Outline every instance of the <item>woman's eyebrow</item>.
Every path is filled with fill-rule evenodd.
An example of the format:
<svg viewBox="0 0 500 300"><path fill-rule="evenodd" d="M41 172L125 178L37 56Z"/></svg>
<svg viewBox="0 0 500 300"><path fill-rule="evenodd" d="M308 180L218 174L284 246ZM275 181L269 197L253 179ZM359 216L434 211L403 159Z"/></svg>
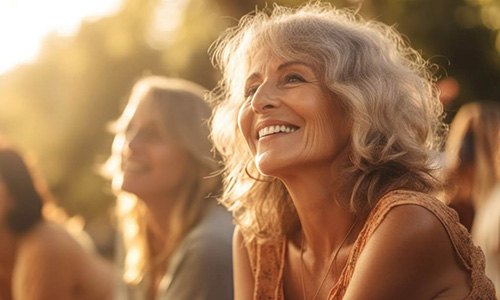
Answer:
<svg viewBox="0 0 500 300"><path fill-rule="evenodd" d="M277 70L281 70L288 67L295 65L301 65L309 68L312 69L312 67L308 64L304 62L300 61L289 61L281 64L277 67Z"/></svg>
<svg viewBox="0 0 500 300"><path fill-rule="evenodd" d="M296 65L300 65L308 68L312 70L312 67L308 64L304 62L300 61L287 61L289 62L285 62L279 65L276 70L279 71L280 71L288 67L290 67ZM260 76L258 72L254 72L247 77L245 81L245 84L249 82L250 81L254 80Z"/></svg>

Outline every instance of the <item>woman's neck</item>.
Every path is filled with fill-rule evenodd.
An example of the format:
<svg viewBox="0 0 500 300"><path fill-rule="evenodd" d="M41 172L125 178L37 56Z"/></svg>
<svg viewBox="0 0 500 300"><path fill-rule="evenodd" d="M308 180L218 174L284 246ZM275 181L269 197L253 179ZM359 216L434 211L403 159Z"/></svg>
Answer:
<svg viewBox="0 0 500 300"><path fill-rule="evenodd" d="M146 209L145 220L148 227L154 234L164 233L163 235L167 236L168 229L170 221L176 206L185 197L187 192L185 187L179 187L169 192L159 195L150 195L144 198L140 198Z"/></svg>
<svg viewBox="0 0 500 300"><path fill-rule="evenodd" d="M341 172L335 172L330 169L324 169L312 168L308 170L302 170L299 175L287 178L283 180L291 197L298 214L302 230L295 234L294 238L296 245L304 239L305 246L314 253L316 257L329 257L333 249L336 249L345 237L354 222L359 223L354 213L350 212L344 204L349 203L351 184L346 181L349 177ZM355 237L357 229L356 227L350 235Z"/></svg>
<svg viewBox="0 0 500 300"><path fill-rule="evenodd" d="M151 247L156 248L154 244L158 243L163 245L168 235L172 213L176 199L164 199L166 198L156 201L150 201L144 202L146 210L145 215L145 222L150 242L152 242Z"/></svg>
<svg viewBox="0 0 500 300"><path fill-rule="evenodd" d="M146 210L145 216L146 234L150 264L150 271L151 281L149 291L149 299L155 299L159 284L165 272L168 261L168 253L165 252L169 246L168 236L170 236L172 215L174 214L175 206L176 202L181 200L177 197L164 197L160 199L148 199L144 202Z"/></svg>

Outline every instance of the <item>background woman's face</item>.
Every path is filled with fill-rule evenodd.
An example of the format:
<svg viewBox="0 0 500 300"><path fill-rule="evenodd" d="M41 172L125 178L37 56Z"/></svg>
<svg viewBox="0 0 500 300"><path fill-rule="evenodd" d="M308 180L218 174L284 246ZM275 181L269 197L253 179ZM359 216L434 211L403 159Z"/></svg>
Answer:
<svg viewBox="0 0 500 300"><path fill-rule="evenodd" d="M122 189L136 195L144 201L159 199L176 195L185 183L188 175L190 159L187 153L179 144L171 134L165 129L165 125L161 122L159 110L154 108L154 103L150 101L142 101L138 106L136 111L132 118L126 131L126 143L122 155L122 160L123 180Z"/></svg>

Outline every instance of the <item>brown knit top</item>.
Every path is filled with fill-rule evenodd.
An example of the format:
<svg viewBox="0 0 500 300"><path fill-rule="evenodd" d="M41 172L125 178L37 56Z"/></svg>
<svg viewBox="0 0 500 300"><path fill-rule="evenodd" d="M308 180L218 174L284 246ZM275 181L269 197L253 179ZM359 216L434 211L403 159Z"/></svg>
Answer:
<svg viewBox="0 0 500 300"><path fill-rule="evenodd" d="M417 205L425 208L434 214L444 226L459 258L465 269L469 271L471 282L471 291L466 299L495 299L495 291L492 283L486 276L484 271L485 267L484 255L478 247L474 245L468 232L458 221L458 216L454 211L438 200L431 196L426 194L410 191L397 190L387 194L380 199L370 213L354 244L346 264L337 282L329 294L329 300L337 300L342 299L355 269L356 263L368 240L382 222L391 209L400 205ZM277 241L261 244L255 242L247 245L251 265L255 280L254 295L254 300L273 300L284 299L283 278L287 240L283 238Z"/></svg>

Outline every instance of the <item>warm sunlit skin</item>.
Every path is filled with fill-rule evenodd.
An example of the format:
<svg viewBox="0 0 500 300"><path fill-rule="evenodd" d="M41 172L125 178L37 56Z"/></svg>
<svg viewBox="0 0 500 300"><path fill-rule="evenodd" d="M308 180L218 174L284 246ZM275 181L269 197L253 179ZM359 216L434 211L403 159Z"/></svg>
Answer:
<svg viewBox="0 0 500 300"><path fill-rule="evenodd" d="M0 252L0 299L5 300L13 299L34 300L91 300L108 300L112 298L113 277L110 266L100 258L89 255L83 247L64 230L61 226L42 221L27 232L21 236L15 235L4 226L0 227L0 238L2 245ZM4 183L0 179L0 222L4 223L6 209L13 200L9 195Z"/></svg>
<svg viewBox="0 0 500 300"><path fill-rule="evenodd" d="M349 144L351 121L335 96L330 93L307 62L291 62L278 59L261 50L251 60L246 85L246 96L239 113L239 126L253 154L257 167L263 174L279 178L287 187L299 216L302 229L290 238L287 247L284 287L286 299L303 299L300 272L300 253L301 237L304 236L304 282L307 299L312 299L327 271L331 255L340 247L338 256L316 299L326 299L333 285L337 280L347 260L353 244L362 227L365 216L355 216L345 209L336 205L334 199L344 199L349 196L348 174L345 169L350 151ZM344 299L430 299L439 294L441 299L456 299L468 295L467 273L460 266L454 255L452 245L443 226L433 214L417 205L394 208L370 239L358 262ZM252 299L254 281L242 235L236 231L234 241L235 289L237 300ZM270 130L258 131L270 125L286 126ZM283 128L284 132L265 135ZM355 221L352 232L348 235L349 229Z"/></svg>
<svg viewBox="0 0 500 300"><path fill-rule="evenodd" d="M111 270L107 263L96 257L89 256L85 249L62 228L53 224L41 223L19 241L16 267L13 277L13 291L14 299L39 300L51 299L55 300L84 299L112 299L113 275Z"/></svg>
<svg viewBox="0 0 500 300"><path fill-rule="evenodd" d="M148 205L165 204L165 195L177 196L175 194L181 191L183 184L188 173L190 160L186 152L175 142L175 138L167 131L162 123L159 115L155 113L154 103L147 101L143 101L139 105L126 131L126 146L124 149L122 162L123 178L122 189L136 195L144 201Z"/></svg>
<svg viewBox="0 0 500 300"><path fill-rule="evenodd" d="M330 169L330 162L337 161L341 164L344 160L339 158L347 147L350 124L341 108L339 103L320 81L313 69L304 62L285 62L270 58L268 52L262 51L254 55L254 61L263 63L255 63L251 65L246 81L245 94L246 99L240 110L239 117L239 125L255 157L257 167L264 174L277 177L287 182L294 179L293 173L300 169L301 174L307 169L316 172L320 168L325 168L322 172L336 171ZM285 126L287 132L272 133L267 128L274 125Z"/></svg>

